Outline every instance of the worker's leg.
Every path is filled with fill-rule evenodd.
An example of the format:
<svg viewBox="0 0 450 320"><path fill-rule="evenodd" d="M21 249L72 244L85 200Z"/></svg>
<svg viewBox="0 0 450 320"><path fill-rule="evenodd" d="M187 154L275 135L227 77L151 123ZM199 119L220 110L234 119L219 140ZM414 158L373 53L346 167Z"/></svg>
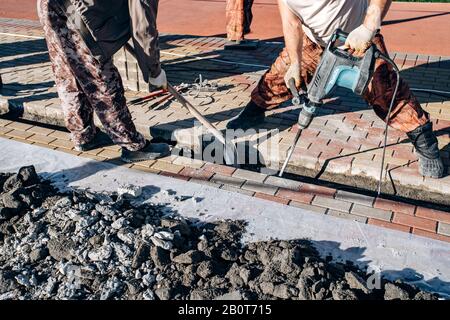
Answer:
<svg viewBox="0 0 450 320"><path fill-rule="evenodd" d="M251 29L251 25L253 18L252 8L254 0L245 0L244 3L244 20L243 31L244 35L250 33Z"/></svg>
<svg viewBox="0 0 450 320"><path fill-rule="evenodd" d="M226 20L227 26L226 24L227 39L230 41L240 41L244 39L244 4L245 0L227 0L226 5Z"/></svg>
<svg viewBox="0 0 450 320"><path fill-rule="evenodd" d="M432 125L429 119L429 114L423 110L407 84L401 77L399 87L395 100L389 122L389 126L407 133L413 144L419 157L420 171L421 175L437 178L441 177L444 173L444 167L440 157L437 138L432 130ZM396 74L391 65L383 60L378 59L375 65L375 69L373 77L364 96L367 102L371 105L378 116L385 121L387 121L388 111L394 92L397 79ZM387 52L382 35L376 35L374 42L379 50L386 54Z"/></svg>
<svg viewBox="0 0 450 320"><path fill-rule="evenodd" d="M402 79L400 79L399 89L397 94L389 123L391 127L405 132L409 132L429 122L429 115L421 107L419 103L410 90L408 84ZM368 88L364 96L366 100L373 108L376 113L381 119L386 120L387 114L394 91L397 79L394 71L391 65L379 58L375 64L375 69L372 80L369 84ZM376 35L374 42L379 50L387 55L387 52L382 35Z"/></svg>
<svg viewBox="0 0 450 320"><path fill-rule="evenodd" d="M283 49L271 67L263 76L260 80L257 86L253 91L251 95L251 100L238 116L231 120L227 125L227 129L247 129L256 125L264 121L264 111L272 109L291 98L291 94L284 81L284 77L289 67L290 63L287 50ZM302 81L306 84L310 82L320 59L323 49L305 36L303 43L301 74Z"/></svg>
<svg viewBox="0 0 450 320"><path fill-rule="evenodd" d="M64 52L63 47L67 42L65 36L67 33L66 18L59 10L55 10L54 5L54 1L48 0L40 0L37 2L38 8L38 13L44 32L49 52L50 59L55 76L55 80L65 118L65 123L67 128L71 133L72 139L75 145L81 145L87 143L92 140L96 132L96 129L93 122L93 111L91 106L87 100L71 70L67 57Z"/></svg>
<svg viewBox="0 0 450 320"><path fill-rule="evenodd" d="M49 29L54 30L55 39L53 39L57 48L60 52L59 56L67 67L66 71L71 73L72 77L76 78L79 85L90 104L94 109L108 134L113 142L129 150L137 150L141 149L145 146L146 142L144 138L136 129L132 121L131 115L127 107L121 78L118 71L111 60L104 62L99 62L91 53L83 41L78 32L70 29L65 18L63 13L60 12L55 0L41 0L40 4L43 18ZM65 92L60 92L63 97ZM72 116L69 112L68 117Z"/></svg>

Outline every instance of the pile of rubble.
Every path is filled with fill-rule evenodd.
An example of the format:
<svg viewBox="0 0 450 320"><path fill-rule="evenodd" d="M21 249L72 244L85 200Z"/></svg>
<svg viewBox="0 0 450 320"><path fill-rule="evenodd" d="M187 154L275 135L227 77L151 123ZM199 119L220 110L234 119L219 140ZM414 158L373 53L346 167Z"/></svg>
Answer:
<svg viewBox="0 0 450 320"><path fill-rule="evenodd" d="M0 299L252 299L437 299L434 295L421 291L406 284L383 281L380 289L371 289L364 280L365 274L350 264L334 263L331 258L322 259L308 240L273 241L242 244L241 239L246 224L239 221L222 221L215 223L206 223L182 218L166 204L157 205L133 200L131 195L119 194L101 194L77 190L66 194L57 193L48 182L40 180L33 167L24 167L16 174L0 174Z"/></svg>

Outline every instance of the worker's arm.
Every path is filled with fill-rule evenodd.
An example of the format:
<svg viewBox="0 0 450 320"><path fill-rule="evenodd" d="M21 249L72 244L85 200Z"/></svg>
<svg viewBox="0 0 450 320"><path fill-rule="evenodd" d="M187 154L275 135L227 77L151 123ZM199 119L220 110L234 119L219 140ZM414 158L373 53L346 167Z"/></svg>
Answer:
<svg viewBox="0 0 450 320"><path fill-rule="evenodd" d="M158 6L158 0L129 0L129 12L131 20L132 34L132 38L139 66L143 74L144 80L158 87L167 87L167 81L165 73L161 68L158 32L156 22Z"/></svg>
<svg viewBox="0 0 450 320"><path fill-rule="evenodd" d="M381 28L381 24L389 9L392 2L392 0L371 0L365 16L364 21L362 25L351 32L348 37L345 46L353 51L355 55L363 55L366 50L371 46L371 42L377 31Z"/></svg>
<svg viewBox="0 0 450 320"><path fill-rule="evenodd" d="M283 0L278 0L279 9L281 17L285 44L289 57L290 61L290 65L288 71L286 72L285 79L286 84L292 78L296 79L295 80L297 88L301 86L300 73L301 60L303 41L303 32L301 22L299 18L290 10Z"/></svg>

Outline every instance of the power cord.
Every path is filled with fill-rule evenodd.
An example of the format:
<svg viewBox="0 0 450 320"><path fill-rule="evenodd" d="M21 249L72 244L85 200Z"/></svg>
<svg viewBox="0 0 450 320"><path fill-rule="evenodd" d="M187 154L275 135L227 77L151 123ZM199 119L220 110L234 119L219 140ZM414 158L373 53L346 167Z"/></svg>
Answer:
<svg viewBox="0 0 450 320"><path fill-rule="evenodd" d="M377 58L381 58L392 66L396 74L396 85L394 91L388 111L385 127L384 141L381 166L380 175L378 185L378 191L377 189L378 197L381 193L381 190L383 178L386 150L388 134L389 125L392 109L396 99L399 87L400 81L400 72L397 66L394 61L380 51L376 51L375 56Z"/></svg>

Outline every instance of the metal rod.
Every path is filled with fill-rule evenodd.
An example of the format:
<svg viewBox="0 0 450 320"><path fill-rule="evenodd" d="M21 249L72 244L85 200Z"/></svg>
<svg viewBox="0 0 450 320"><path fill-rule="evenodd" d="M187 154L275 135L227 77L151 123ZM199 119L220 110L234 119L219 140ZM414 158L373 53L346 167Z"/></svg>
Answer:
<svg viewBox="0 0 450 320"><path fill-rule="evenodd" d="M287 158L286 158L284 163L280 171L278 176L281 177L282 177L285 170L287 166L299 140L302 132L303 131L300 127L294 139L294 141L288 152Z"/></svg>
<svg viewBox="0 0 450 320"><path fill-rule="evenodd" d="M188 109L190 113L216 137L225 147L224 154L225 160L228 165L235 165L237 162L237 153L235 145L229 141L226 140L221 131L220 131L211 123L186 99L180 94L178 92L172 85L168 83L168 90L182 105Z"/></svg>
<svg viewBox="0 0 450 320"><path fill-rule="evenodd" d="M223 134L199 112L196 108L179 93L172 85L168 83L168 92L174 96L183 106L187 108L192 115L214 135L224 146L224 156L226 164L236 166L238 162L237 155L237 150L235 145L231 142L226 140ZM137 58L134 49L129 43L125 43L124 48L135 58Z"/></svg>

